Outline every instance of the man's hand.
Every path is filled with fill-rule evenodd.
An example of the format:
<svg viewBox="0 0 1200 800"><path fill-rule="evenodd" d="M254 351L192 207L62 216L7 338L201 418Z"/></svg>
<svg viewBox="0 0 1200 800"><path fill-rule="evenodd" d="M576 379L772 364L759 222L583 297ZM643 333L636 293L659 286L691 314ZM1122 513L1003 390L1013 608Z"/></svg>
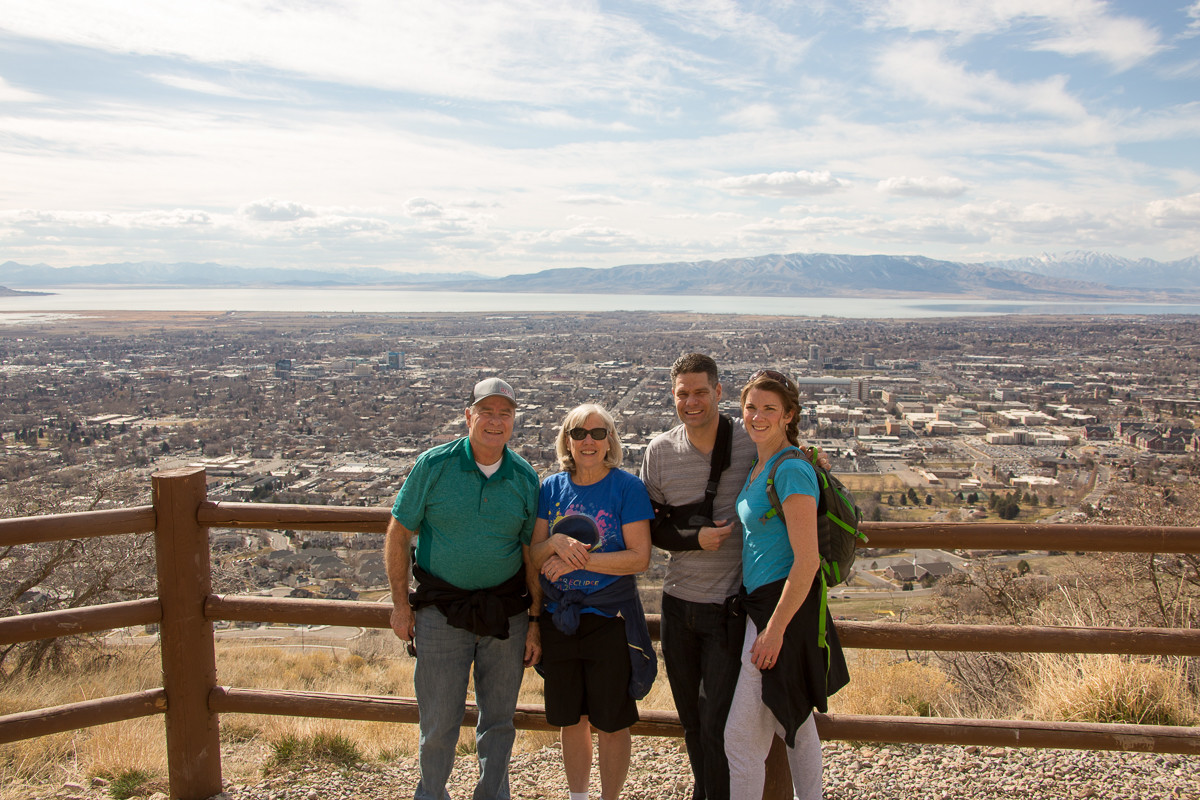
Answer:
<svg viewBox="0 0 1200 800"><path fill-rule="evenodd" d="M390 625L395 634L400 638L406 641L412 641L415 634L415 619L410 605L406 602L401 604L394 604L390 617Z"/></svg>
<svg viewBox="0 0 1200 800"><path fill-rule="evenodd" d="M540 623L530 620L526 639L524 655L524 666L527 668L536 665L541 659L542 648L540 638Z"/></svg>
<svg viewBox="0 0 1200 800"><path fill-rule="evenodd" d="M722 520L714 522L714 527L700 527L697 537L700 545L702 549L713 551L717 550L721 545L732 533L732 522Z"/></svg>

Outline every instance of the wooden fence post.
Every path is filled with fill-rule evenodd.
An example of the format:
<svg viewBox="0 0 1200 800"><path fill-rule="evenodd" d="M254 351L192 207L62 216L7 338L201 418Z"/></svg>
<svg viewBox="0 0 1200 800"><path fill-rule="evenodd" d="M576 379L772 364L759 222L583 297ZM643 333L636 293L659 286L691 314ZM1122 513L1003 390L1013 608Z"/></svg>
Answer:
<svg viewBox="0 0 1200 800"><path fill-rule="evenodd" d="M152 476L153 499L156 515L156 530L158 592L162 608L160 634L164 688L167 696L166 728L170 797L174 800L204 800L222 791L218 719L208 706L209 696L216 684L215 644L212 624L204 617L204 601L211 592L210 558L208 529L199 525L196 512L206 496L206 475L203 469L183 468L159 472Z"/></svg>
<svg viewBox="0 0 1200 800"><path fill-rule="evenodd" d="M763 796L762 800L790 800L794 797L789 761L788 763L786 744L779 736L773 736L772 745L766 760L766 770Z"/></svg>

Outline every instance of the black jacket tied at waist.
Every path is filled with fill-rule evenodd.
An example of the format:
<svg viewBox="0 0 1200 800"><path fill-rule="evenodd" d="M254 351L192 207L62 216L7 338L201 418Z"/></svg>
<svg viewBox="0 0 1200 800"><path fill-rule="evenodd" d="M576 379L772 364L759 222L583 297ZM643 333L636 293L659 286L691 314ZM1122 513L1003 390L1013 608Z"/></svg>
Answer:
<svg viewBox="0 0 1200 800"><path fill-rule="evenodd" d="M414 564L413 575L417 582L417 589L410 593L410 603L414 611L426 605L434 605L442 612L451 626L482 636L507 639L509 635L509 618L529 608L531 604L523 567L509 579L495 586L476 590L461 589L435 576Z"/></svg>
<svg viewBox="0 0 1200 800"><path fill-rule="evenodd" d="M820 616L830 614L822 600L824 588L820 579L815 579L807 597L790 622L785 632L781 651L773 668L762 671L762 700L783 727L787 746L794 746L796 732L815 708L823 713L827 711L827 699L849 682L848 670L836 631L830 620L822 627ZM760 633L764 630L779 601L786 578L758 588L747 594L744 587L738 598L742 607ZM825 647L820 643L820 631L825 628Z"/></svg>

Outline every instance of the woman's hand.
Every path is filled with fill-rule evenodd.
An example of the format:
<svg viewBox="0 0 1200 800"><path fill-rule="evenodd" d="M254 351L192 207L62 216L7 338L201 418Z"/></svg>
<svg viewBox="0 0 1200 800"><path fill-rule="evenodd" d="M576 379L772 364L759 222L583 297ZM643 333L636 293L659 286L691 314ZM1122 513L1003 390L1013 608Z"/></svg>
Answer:
<svg viewBox="0 0 1200 800"><path fill-rule="evenodd" d="M575 570L576 569L557 555L551 555L544 563L541 569L541 573L550 581L553 582Z"/></svg>
<svg viewBox="0 0 1200 800"><path fill-rule="evenodd" d="M586 568L590 560L590 553L588 547L582 542L560 533L550 536L549 542L556 555L573 570Z"/></svg>
<svg viewBox="0 0 1200 800"><path fill-rule="evenodd" d="M751 648L751 659L753 664L761 670L765 670L773 668L777 662L782 648L783 638L782 633L776 634L769 627L758 634Z"/></svg>

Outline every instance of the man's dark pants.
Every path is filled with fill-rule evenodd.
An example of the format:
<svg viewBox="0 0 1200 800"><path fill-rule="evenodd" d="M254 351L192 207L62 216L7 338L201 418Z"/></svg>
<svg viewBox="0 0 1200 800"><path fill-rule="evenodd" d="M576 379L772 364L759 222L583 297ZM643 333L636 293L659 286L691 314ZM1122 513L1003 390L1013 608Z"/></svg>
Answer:
<svg viewBox="0 0 1200 800"><path fill-rule="evenodd" d="M685 742L695 781L693 800L729 800L729 771L724 749L724 727L736 685L740 664L740 647L731 647L725 630L726 614L721 604L693 603L664 594L662 598L662 610L660 634L665 664L676 708L685 732Z"/></svg>

